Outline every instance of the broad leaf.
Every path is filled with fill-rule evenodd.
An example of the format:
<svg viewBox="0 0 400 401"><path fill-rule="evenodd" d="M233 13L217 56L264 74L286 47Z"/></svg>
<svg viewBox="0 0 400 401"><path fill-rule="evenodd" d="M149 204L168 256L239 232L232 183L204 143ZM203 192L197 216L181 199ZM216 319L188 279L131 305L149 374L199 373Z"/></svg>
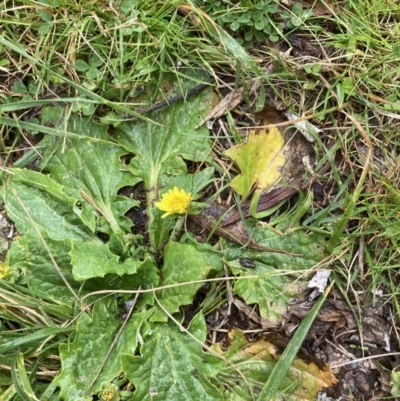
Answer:
<svg viewBox="0 0 400 401"><path fill-rule="evenodd" d="M195 237L190 232L186 232L181 239L181 243L189 244L202 254L208 261L208 263L212 266L213 270L217 272L221 272L224 270L223 263L223 257L222 252L215 249L211 244L207 243L199 243Z"/></svg>
<svg viewBox="0 0 400 401"><path fill-rule="evenodd" d="M49 177L37 172L19 169L13 169L9 177L6 188L4 199L7 213L15 222L17 229L24 233L38 235L29 217L31 217L42 234L56 240L64 240L91 241L99 243L102 242L83 227L81 220L73 211L77 200L65 194L64 187L53 180Z"/></svg>
<svg viewBox="0 0 400 401"><path fill-rule="evenodd" d="M150 117L161 125L137 121L120 124L117 128L117 141L122 144L124 148L136 155L130 162L130 171L135 175L143 178L147 189L158 184L165 185L171 176L186 174L187 169L183 159L194 161L204 161L210 156L210 142L207 128L203 127L195 129L197 124L213 105L216 96L210 91L205 91L196 97L185 102L179 102L151 114Z"/></svg>
<svg viewBox="0 0 400 401"><path fill-rule="evenodd" d="M248 227L256 243L271 249L276 249L278 252L271 252L243 249L231 244L226 253L226 258L230 267L235 274L239 274L245 279L237 280L234 286L234 293L240 296L249 304L258 303L261 315L266 319L265 326L277 326L280 322L288 304L291 299L303 298L303 290L307 288L307 282L303 272L314 266L325 257L324 244L316 235L306 234L301 230L285 233L266 227L258 227L256 221L248 219ZM249 259L255 264L255 268L245 268L240 261L244 259ZM244 277L254 275L258 277L249 279ZM278 253L279 251L288 253Z"/></svg>
<svg viewBox="0 0 400 401"><path fill-rule="evenodd" d="M108 298L99 301L95 304L91 317L86 313L82 314L77 324L75 340L69 344L60 344L60 352L62 367L61 373L56 377L55 382L61 389L61 398L65 400L84 401L92 399L91 395L100 392L102 383L108 383L118 375L121 370L120 356L122 352L134 353L141 337L140 331L148 332L146 321L151 311L134 314L125 327L115 346L103 366L101 366L107 353L122 322L115 300Z"/></svg>
<svg viewBox="0 0 400 401"><path fill-rule="evenodd" d="M154 207L151 212L153 219L148 229L149 233L149 236L153 238L154 244L156 249L160 249L165 243L168 239L171 231L175 227L176 220L172 218L161 218L164 212L159 209Z"/></svg>
<svg viewBox="0 0 400 401"><path fill-rule="evenodd" d="M204 352L199 344L178 328L173 322L167 324L153 323L151 335L147 335L140 351L142 356L122 355L122 361L123 371L136 389L130 401L148 401L158 399L165 401L195 401L202 400L206 401L221 400L221 394L210 381L217 374L223 362L216 357ZM205 338L206 331L205 324L197 321L204 318L200 316L194 319L193 325L194 335L198 338ZM189 331L193 330L190 324Z"/></svg>
<svg viewBox="0 0 400 401"><path fill-rule="evenodd" d="M211 183L214 179L214 168L208 167L203 169L194 175L190 174L173 177L162 191L165 192L172 188L176 186L177 187L193 194L194 195L199 194L201 190Z"/></svg>
<svg viewBox="0 0 400 401"><path fill-rule="evenodd" d="M74 277L77 281L81 281L96 277L103 277L108 273L116 274L120 276L127 274L131 274L135 273L142 262L139 259L131 258L126 259L123 263L119 263L120 257L114 254L110 250L107 244L100 245L87 242L82 244L78 244L73 247L71 251L71 262L73 266L73 270L72 270Z"/></svg>
<svg viewBox="0 0 400 401"><path fill-rule="evenodd" d="M66 302L75 302L73 294L69 291L52 262L46 248L38 237L33 235L23 235L12 242L8 255L8 261L13 270L17 270L25 281L31 293L38 298L50 300L62 304ZM141 284L143 290L157 286L159 281L157 269L153 261L147 259L139 264L136 274L126 275L120 279L113 274L109 274L104 278L95 278L81 282L76 282L72 274L70 253L72 245L72 241L55 241L48 238L44 238L51 253L63 275L75 292L80 294L81 296L94 291L110 289L115 290L121 289L126 290L138 289ZM142 295L140 300L144 299L151 305L153 301L152 293ZM116 273L119 264L115 265L112 273ZM96 267L101 271L101 264Z"/></svg>
<svg viewBox="0 0 400 401"><path fill-rule="evenodd" d="M275 127L270 127L269 131L263 130L257 133L254 130L250 131L248 139L246 143L240 144L228 149L225 153L237 164L241 171L241 174L233 179L230 186L245 199L253 188L264 189L271 187L281 176L281 169L285 163L285 157L283 153L284 143L284 139L280 131Z"/></svg>
<svg viewBox="0 0 400 401"><path fill-rule="evenodd" d="M257 220L248 218L246 222L247 229L251 235L254 242L267 248L271 249L271 252L254 250L255 249L244 248L231 245L228 250L227 257L231 260L241 257L246 257L263 263L266 265L278 268L282 270L289 270L293 271L306 269L322 259L326 256L325 251L326 244L322 238L314 234L307 234L301 230L281 232L279 225L275 229Z"/></svg>
<svg viewBox="0 0 400 401"><path fill-rule="evenodd" d="M190 282L205 279L212 268L205 256L204 256L191 245L170 242L165 248L164 257L164 265L162 271L163 280L160 286L166 286L171 285L172 287L160 291L157 295L160 302L167 311L172 314L178 311L180 306L193 303L193 297L202 285L202 283L190 284ZM162 310L158 310L152 317L152 321L166 321L168 318ZM174 286L172 285L187 282L187 284L182 286Z"/></svg>
<svg viewBox="0 0 400 401"><path fill-rule="evenodd" d="M264 327L278 327L290 301L294 299L302 299L308 283L301 279L293 280L293 276L283 275L276 269L263 266L259 266L250 272L243 272L241 275L242 279L236 281L234 285L234 294L240 296L249 305L257 303L259 306L260 315L265 318ZM247 279L246 276L253 276L257 274L256 278Z"/></svg>
<svg viewBox="0 0 400 401"><path fill-rule="evenodd" d="M117 195L118 190L126 186L133 186L141 180L124 170L126 166L119 160L126 152L119 146L111 142L107 132L107 126L97 124L88 119L70 118L68 125L68 129L86 136L88 140L71 138L66 140L65 146L60 147L45 167L50 172L53 179L65 186L65 191L71 196L80 201L82 211L74 210L79 214L86 225L94 232L96 228L96 217L99 213L109 227L107 234L113 233L120 235L129 231L132 223L123 215L131 208L138 205L138 201Z"/></svg>
<svg viewBox="0 0 400 401"><path fill-rule="evenodd" d="M12 243L8 256L10 266L15 269L21 272L32 294L40 298L64 302L69 299L72 303L74 297L67 287L54 266L47 251L42 243L37 236L31 235L23 235ZM81 284L74 281L71 272L70 258L68 254L71 247L71 241L55 241L47 238L46 243L64 276L76 293L78 293Z"/></svg>
<svg viewBox="0 0 400 401"><path fill-rule="evenodd" d="M186 160L202 162L210 161L211 148L209 134L207 128L203 126L197 129L197 125L208 113L217 99L214 93L207 89L193 97L182 100L149 114L154 123L135 121L122 123L117 126L115 139L128 151L135 155L130 162L129 169L134 176L142 177L146 191L149 238L150 246L156 250L160 249L163 245L171 228L171 219L160 219L157 211L152 209L159 193L159 188L165 187L173 176L185 176L187 172ZM166 98L177 93L182 93L182 85L188 89L188 83L193 86L193 82L187 81L178 82L167 75L161 86L163 97ZM196 80L205 78L201 76Z"/></svg>

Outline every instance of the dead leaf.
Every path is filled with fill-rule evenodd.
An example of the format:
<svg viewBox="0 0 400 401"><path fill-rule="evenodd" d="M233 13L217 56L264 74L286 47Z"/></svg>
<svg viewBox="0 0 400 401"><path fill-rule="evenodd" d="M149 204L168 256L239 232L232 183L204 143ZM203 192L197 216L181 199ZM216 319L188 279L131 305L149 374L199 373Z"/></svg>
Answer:
<svg viewBox="0 0 400 401"><path fill-rule="evenodd" d="M285 164L286 159L284 155L284 139L280 131L275 127L270 127L267 129L263 129L256 132L251 129L247 142L242 144L237 145L227 150L225 154L235 162L241 170L241 174L234 178L230 184L233 189L245 199L253 188L262 190L270 187L278 181L281 177L281 169Z"/></svg>
<svg viewBox="0 0 400 401"><path fill-rule="evenodd" d="M244 94L245 92L244 87L240 87L240 88L231 92L226 96L222 99L220 101L207 115L196 127L197 128L203 125L207 121L212 119L216 119L224 115L229 111L237 107L244 99ZM250 89L250 93L255 93L260 86L262 81L256 80L252 85Z"/></svg>
<svg viewBox="0 0 400 401"><path fill-rule="evenodd" d="M230 344L224 356L233 363L239 363L243 372L246 372L246 377L254 384L261 387L265 382L281 356L282 351L286 345L275 341L276 337L267 335L261 336L254 342L249 342L240 330L234 330L228 334L230 342ZM316 400L320 391L325 388L333 386L338 382L328 365L320 361L310 357L301 352L295 359L284 380L280 389L282 395L290 400L307 401ZM238 387L246 387L237 385L241 382L241 377L236 377L234 372L230 369L221 378L224 384L228 385L238 395L243 395ZM235 383L234 387L229 380Z"/></svg>

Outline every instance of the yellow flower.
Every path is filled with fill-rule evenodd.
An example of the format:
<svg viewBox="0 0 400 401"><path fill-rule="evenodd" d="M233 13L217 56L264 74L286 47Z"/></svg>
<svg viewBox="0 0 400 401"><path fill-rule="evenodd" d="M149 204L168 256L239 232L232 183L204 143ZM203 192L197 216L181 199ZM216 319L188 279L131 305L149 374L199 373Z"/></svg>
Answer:
<svg viewBox="0 0 400 401"><path fill-rule="evenodd" d="M185 214L188 212L192 198L192 194L186 192L182 189L179 190L176 186L170 190L166 193L162 195L161 201L155 203L156 207L163 211L167 212L161 216L164 218L169 215L176 214Z"/></svg>

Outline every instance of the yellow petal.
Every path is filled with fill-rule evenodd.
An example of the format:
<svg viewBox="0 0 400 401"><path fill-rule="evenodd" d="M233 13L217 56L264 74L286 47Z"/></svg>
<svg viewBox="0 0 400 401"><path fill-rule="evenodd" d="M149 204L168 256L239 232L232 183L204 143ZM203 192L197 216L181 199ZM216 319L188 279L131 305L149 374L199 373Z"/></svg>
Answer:
<svg viewBox="0 0 400 401"><path fill-rule="evenodd" d="M163 218L169 215L178 214L185 214L188 212L192 198L192 196L190 193L186 193L183 189L179 189L175 186L174 188L163 194L161 200L154 205L161 210L167 212L161 217Z"/></svg>

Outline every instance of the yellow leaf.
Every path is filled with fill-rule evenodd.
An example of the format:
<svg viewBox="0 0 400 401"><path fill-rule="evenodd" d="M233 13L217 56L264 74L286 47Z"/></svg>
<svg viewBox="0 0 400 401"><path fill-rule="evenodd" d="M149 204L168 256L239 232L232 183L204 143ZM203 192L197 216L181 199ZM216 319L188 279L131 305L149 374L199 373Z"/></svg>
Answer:
<svg viewBox="0 0 400 401"><path fill-rule="evenodd" d="M246 143L237 145L229 149L225 152L227 156L231 158L237 164L241 171L241 174L234 178L230 184L233 189L245 199L253 188L262 190L270 187L280 179L281 175L281 168L285 165L286 159L283 153L284 145L284 139L280 131L275 127L271 127L267 130L262 130L257 133L253 130L250 131L248 139Z"/></svg>
<svg viewBox="0 0 400 401"><path fill-rule="evenodd" d="M241 370L246 373L246 378L251 382L254 387L258 386L262 387L268 379L269 376L278 363L287 344L285 339L274 333L263 335L252 341L248 340L242 331L236 329L228 333L230 344L227 350L222 355L236 365L241 366ZM300 352L295 358L285 375L276 395L273 400L281 400L313 401L317 400L319 392L326 388L336 385L338 381L329 366L322 362L307 356ZM233 371L229 371L229 375L224 375L224 380L227 381L226 386L231 384L234 392L240 396L240 388L245 388L245 384L237 374ZM233 399L249 399L238 397L230 397Z"/></svg>

